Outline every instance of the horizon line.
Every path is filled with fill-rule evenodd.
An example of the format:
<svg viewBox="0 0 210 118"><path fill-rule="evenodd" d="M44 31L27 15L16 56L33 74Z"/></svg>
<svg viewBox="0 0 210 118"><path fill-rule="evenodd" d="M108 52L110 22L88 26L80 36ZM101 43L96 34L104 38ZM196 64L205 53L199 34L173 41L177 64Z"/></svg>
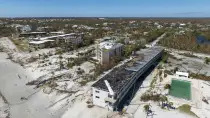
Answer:
<svg viewBox="0 0 210 118"><path fill-rule="evenodd" d="M200 17L194 16L190 17L186 16L187 17L178 16L170 17L158 16L154 16L148 17L150 16L141 17L135 16L131 17L127 16L122 16L124 17L118 16L114 17L110 16L99 16L101 17L97 16L61 16L63 17L57 16L34 16L36 17L31 16L27 17L23 16L19 16L17 17L0 17L0 19L5 18L13 19L24 18L168 18L175 19L179 18L183 19L187 19L191 18L200 19L210 18L210 16L204 17Z"/></svg>

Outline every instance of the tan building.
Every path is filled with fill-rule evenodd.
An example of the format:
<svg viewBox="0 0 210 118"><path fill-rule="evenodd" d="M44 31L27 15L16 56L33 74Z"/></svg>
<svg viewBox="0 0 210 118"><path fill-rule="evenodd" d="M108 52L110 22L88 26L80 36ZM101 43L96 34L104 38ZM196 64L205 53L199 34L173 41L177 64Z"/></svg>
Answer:
<svg viewBox="0 0 210 118"><path fill-rule="evenodd" d="M101 64L109 64L111 58L115 56L120 56L122 55L123 45L123 44L111 42L112 41L104 41L106 42L102 42L97 45L97 53L96 51L97 58Z"/></svg>

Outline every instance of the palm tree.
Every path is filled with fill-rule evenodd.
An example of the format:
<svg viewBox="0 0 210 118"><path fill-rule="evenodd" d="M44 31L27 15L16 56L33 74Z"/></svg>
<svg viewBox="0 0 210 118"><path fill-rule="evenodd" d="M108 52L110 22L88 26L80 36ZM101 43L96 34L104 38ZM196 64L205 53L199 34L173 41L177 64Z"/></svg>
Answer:
<svg viewBox="0 0 210 118"><path fill-rule="evenodd" d="M147 116L146 117L148 116L151 111L150 108L151 106L147 104L147 105L144 106L144 111L145 111Z"/></svg>
<svg viewBox="0 0 210 118"><path fill-rule="evenodd" d="M168 100L169 99L165 96L161 96L160 99L162 107L163 109L164 107L163 106L164 102L167 102Z"/></svg>
<svg viewBox="0 0 210 118"><path fill-rule="evenodd" d="M144 106L144 111L147 112L148 112L150 108L150 104L149 106L148 104Z"/></svg>

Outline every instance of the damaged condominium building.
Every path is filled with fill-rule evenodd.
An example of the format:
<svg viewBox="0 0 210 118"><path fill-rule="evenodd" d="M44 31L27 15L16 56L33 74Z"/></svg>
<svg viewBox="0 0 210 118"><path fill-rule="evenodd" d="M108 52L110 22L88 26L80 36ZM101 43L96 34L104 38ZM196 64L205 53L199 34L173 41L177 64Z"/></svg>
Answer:
<svg viewBox="0 0 210 118"><path fill-rule="evenodd" d="M92 85L92 95L93 104L102 107L112 110L118 110L118 107L123 99L128 93L128 92L131 88L142 75L147 71L148 71L151 66L155 65L162 56L164 50L160 47L150 47L152 48L143 49L135 54L137 55L132 58L134 59L132 59L121 66L115 68L110 72L102 77L102 78Z"/></svg>

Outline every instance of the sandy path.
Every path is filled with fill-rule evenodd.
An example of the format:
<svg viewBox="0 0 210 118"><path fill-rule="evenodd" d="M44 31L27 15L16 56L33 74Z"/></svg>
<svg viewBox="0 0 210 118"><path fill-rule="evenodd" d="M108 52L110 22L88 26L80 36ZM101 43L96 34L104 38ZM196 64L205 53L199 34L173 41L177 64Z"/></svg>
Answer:
<svg viewBox="0 0 210 118"><path fill-rule="evenodd" d="M47 108L50 104L48 97L38 90L34 90L32 87L24 85L29 81L30 81L30 76L26 74L25 70L20 66L6 59L7 55L4 53L0 53L0 90L2 94L7 100L9 104L10 108L10 117L13 118L53 118L53 117L57 118L59 116L52 116L50 111ZM21 96L27 98L28 96L28 100L21 100Z"/></svg>

